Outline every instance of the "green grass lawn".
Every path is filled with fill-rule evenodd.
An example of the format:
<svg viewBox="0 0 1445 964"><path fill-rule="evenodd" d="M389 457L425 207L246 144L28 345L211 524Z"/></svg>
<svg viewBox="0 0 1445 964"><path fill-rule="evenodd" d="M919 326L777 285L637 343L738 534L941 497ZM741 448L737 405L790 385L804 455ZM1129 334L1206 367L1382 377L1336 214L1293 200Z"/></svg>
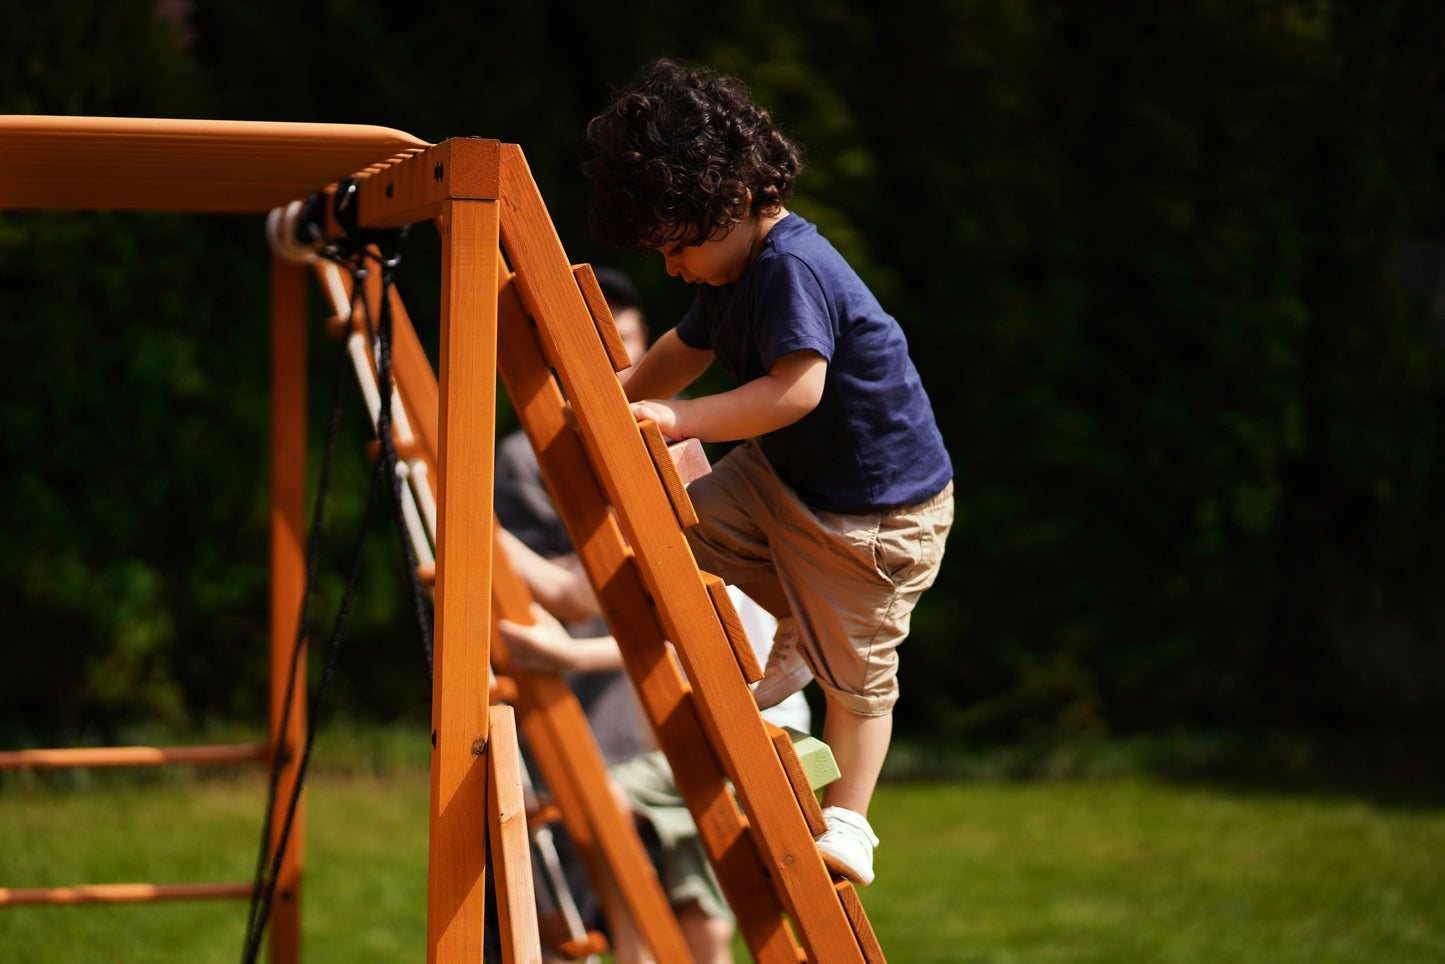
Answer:
<svg viewBox="0 0 1445 964"><path fill-rule="evenodd" d="M889 783L879 789L872 816L883 843L877 854L878 882L862 896L890 962L1400 962L1445 960L1445 806L1374 803L1362 795L1264 792L1130 778L1033 782ZM138 782L110 779L65 789L13 782L0 791L0 886L25 887L124 881L164 882L246 880L252 877L264 790L260 776ZM304 915L307 961L353 964L423 960L425 942L427 778L409 769L385 777L317 775L310 787ZM239 958L247 905L229 900L133 905L0 908L0 962L86 962L236 962Z"/></svg>

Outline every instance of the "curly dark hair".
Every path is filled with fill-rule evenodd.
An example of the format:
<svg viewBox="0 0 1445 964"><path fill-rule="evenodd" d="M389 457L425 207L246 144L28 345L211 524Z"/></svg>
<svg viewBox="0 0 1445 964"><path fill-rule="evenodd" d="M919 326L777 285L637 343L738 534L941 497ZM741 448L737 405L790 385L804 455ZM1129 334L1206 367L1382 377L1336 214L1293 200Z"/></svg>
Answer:
<svg viewBox="0 0 1445 964"><path fill-rule="evenodd" d="M588 225L599 241L613 248L646 251L677 241L694 245L726 234L749 213L770 214L786 203L803 162L801 150L778 129L767 112L753 102L747 86L736 78L684 67L666 59L654 62L608 109L590 121L586 134L594 155L582 166L592 185Z"/></svg>

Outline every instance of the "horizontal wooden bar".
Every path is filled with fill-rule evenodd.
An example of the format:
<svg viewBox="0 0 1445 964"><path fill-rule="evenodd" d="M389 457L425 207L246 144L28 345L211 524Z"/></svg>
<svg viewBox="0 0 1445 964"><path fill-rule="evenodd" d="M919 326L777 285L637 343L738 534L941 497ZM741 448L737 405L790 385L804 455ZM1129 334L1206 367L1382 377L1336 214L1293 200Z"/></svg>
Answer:
<svg viewBox="0 0 1445 964"><path fill-rule="evenodd" d="M0 905L34 905L137 902L184 899L249 898L253 892L253 883L238 883L162 884L143 884L139 883L83 885L49 888L0 888Z"/></svg>
<svg viewBox="0 0 1445 964"><path fill-rule="evenodd" d="M222 764L264 762L270 759L270 746L265 743L171 747L134 746L39 749L0 752L0 769L100 767L178 764Z"/></svg>
<svg viewBox="0 0 1445 964"><path fill-rule="evenodd" d="M427 147L427 142L393 129L366 125L34 115L0 115L0 209L23 208L263 212L324 189L328 184L394 158Z"/></svg>

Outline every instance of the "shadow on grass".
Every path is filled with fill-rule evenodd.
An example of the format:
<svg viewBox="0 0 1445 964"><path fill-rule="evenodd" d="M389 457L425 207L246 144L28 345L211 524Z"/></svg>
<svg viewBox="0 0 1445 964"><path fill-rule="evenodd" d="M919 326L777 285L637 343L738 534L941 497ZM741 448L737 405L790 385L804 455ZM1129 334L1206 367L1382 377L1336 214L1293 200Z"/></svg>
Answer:
<svg viewBox="0 0 1445 964"><path fill-rule="evenodd" d="M971 780L1028 781L1145 778L1186 785L1207 786L1240 794L1261 793L1361 799L1382 806L1406 809L1433 809L1445 806L1445 742L1416 733L1307 734L1279 732L1178 731L1122 737L1079 737L1067 740L968 746L899 741L892 747L882 779L899 782Z"/></svg>

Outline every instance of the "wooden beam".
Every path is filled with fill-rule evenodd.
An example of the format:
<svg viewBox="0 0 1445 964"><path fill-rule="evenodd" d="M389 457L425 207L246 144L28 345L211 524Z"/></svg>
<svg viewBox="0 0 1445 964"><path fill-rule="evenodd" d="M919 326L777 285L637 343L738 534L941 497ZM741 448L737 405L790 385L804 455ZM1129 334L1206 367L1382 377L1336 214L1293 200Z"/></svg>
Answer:
<svg viewBox="0 0 1445 964"><path fill-rule="evenodd" d="M493 856L494 888L497 897L500 943L504 960L510 964L541 964L542 959L527 821L522 786L520 753L513 710L506 706L492 706L489 713L490 727L486 750L489 764L489 795L487 815Z"/></svg>
<svg viewBox="0 0 1445 964"><path fill-rule="evenodd" d="M296 786L307 725L306 640L297 638L303 593L307 578L305 559L305 494L307 398L307 269L303 266L273 255L271 273L271 571L269 735L272 751L282 762L271 814L267 864L279 846L292 794ZM298 798L284 856L278 869L270 919L271 964L293 964L300 959L300 909L305 840L305 791ZM294 656L296 668L294 679L289 676Z"/></svg>
<svg viewBox="0 0 1445 964"><path fill-rule="evenodd" d="M452 200L443 203L442 230L439 471L434 647L428 921L428 961L432 964L474 964L483 955L487 772L480 754L488 731L488 696L493 463L495 403L498 212L494 201Z"/></svg>
<svg viewBox="0 0 1445 964"><path fill-rule="evenodd" d="M48 888L0 888L0 906L90 903L117 903L188 899L249 898L254 890L252 882L235 883L158 884L133 883L80 885Z"/></svg>
<svg viewBox="0 0 1445 964"><path fill-rule="evenodd" d="M397 228L439 216L450 199L493 200L498 197L499 142L492 139L463 137L450 139L376 170L358 183L358 220L363 228Z"/></svg>
<svg viewBox="0 0 1445 964"><path fill-rule="evenodd" d="M22 769L203 764L223 765L227 764L269 762L271 758L271 746L267 743L250 744L162 747L137 746L36 749L0 752L0 770Z"/></svg>

